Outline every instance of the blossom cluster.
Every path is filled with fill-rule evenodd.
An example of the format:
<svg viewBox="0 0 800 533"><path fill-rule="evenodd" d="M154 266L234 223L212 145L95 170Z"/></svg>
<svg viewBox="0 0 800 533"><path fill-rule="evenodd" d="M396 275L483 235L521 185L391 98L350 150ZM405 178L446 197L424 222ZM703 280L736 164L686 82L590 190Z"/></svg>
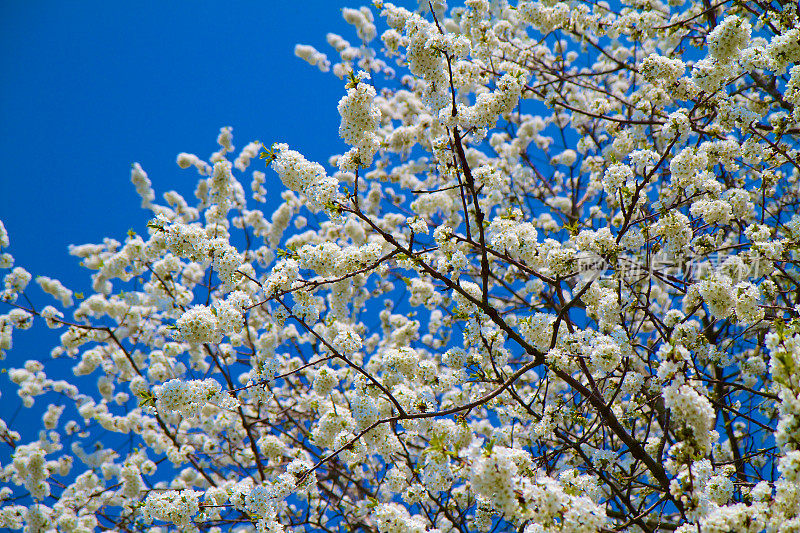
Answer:
<svg viewBox="0 0 800 533"><path fill-rule="evenodd" d="M155 405L158 410L165 413L178 412L187 417L197 416L203 408L207 402L217 403L222 407L229 408L237 404L232 398L222 392L219 382L213 379L183 381L179 379L173 379L160 386L155 395Z"/></svg>
<svg viewBox="0 0 800 533"><path fill-rule="evenodd" d="M359 73L358 81L355 87L348 89L347 95L339 101L338 108L341 119L339 134L343 140L354 147L339 160L339 167L344 170L354 170L359 166L369 167L372 163L373 158L379 147L380 141L375 132L381 118L381 111L374 101L377 92L372 86L364 82L368 75L364 73Z"/></svg>

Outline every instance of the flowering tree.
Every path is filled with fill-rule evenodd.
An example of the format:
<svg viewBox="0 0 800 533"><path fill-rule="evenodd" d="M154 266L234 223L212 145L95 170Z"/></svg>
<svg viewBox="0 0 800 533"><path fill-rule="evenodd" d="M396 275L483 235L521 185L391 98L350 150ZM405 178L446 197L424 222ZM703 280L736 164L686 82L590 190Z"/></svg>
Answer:
<svg viewBox="0 0 800 533"><path fill-rule="evenodd" d="M182 152L176 162L201 174L192 204L171 190L159 205L145 171L136 163L130 176L152 218L143 234L70 249L92 273L93 293L78 301L57 279L34 279L59 305L48 305L27 288L33 277L4 253L6 314L0 315L0 349L10 351L12 330L44 325L63 331L52 356L73 359L76 376L97 376L96 391L46 377L47 362L34 360L8 372L26 408L39 396L49 401L39 439L24 444L15 430L0 420L0 434L13 460L2 467L0 526L32 531L149 530L366 531L392 532L797 531L800 527L800 157L800 22L796 3L783 0L697 2L634 0L615 7L604 2L472 0L449 11L441 0L413 11L387 3L342 12L361 40L358 46L329 33L336 61L311 46L297 45L296 55L344 80L339 135L350 148L323 167L283 144L249 143L233 160L232 129L223 127L210 160ZM284 186L279 207L268 217L259 208L277 177ZM97 429L129 437L130 450L114 449ZM253 170L243 185L251 160L261 156L272 171ZM7 249L10 239L0 224L0 246Z"/></svg>

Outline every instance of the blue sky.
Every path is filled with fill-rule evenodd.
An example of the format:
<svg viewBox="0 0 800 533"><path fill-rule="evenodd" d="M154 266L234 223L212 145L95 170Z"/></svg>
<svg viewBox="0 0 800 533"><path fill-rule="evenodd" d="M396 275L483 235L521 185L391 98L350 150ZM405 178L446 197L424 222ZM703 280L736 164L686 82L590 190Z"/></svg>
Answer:
<svg viewBox="0 0 800 533"><path fill-rule="evenodd" d="M179 190L192 204L197 175L193 170L181 170L175 163L176 154L186 151L206 158L218 148L215 142L220 127L233 126L236 151L252 140L286 142L312 159L325 163L330 155L347 149L338 136L339 115L335 106L345 91L344 83L330 73L324 74L293 55L294 43L312 44L333 58L324 36L331 30L356 44L355 31L341 19L341 7L358 7L362 2L344 3L332 0L276 1L161 1L113 2L90 0L67 2L0 1L0 156L4 164L0 184L0 217L10 234L15 264L36 274L57 278L76 291L90 290L90 272L80 267L78 259L68 255L67 245L100 242L107 236L123 241L129 228L143 235L151 213L142 209L130 179L130 164L138 161L149 175L158 196L170 189ZM39 359L58 368L49 377L72 380L71 361L50 361L49 353L61 331L51 332L39 324L31 330L14 333L14 348L0 367L20 367L26 359ZM0 416L9 419L16 409L15 388L4 376L0 380ZM54 303L33 284L31 292L38 306ZM273 199L280 194L276 176L270 170L267 185ZM36 425L21 428L18 421L12 426L32 438Z"/></svg>
<svg viewBox="0 0 800 533"><path fill-rule="evenodd" d="M331 30L354 42L355 34L341 18L341 2L317 0L299 2L253 1L104 2L84 0L77 2L3 2L0 11L0 67L4 80L0 87L0 150L4 172L0 184L0 216L10 233L16 263L37 274L84 282L88 278L66 251L69 243L99 242L106 235L122 240L130 227L142 233L149 213L139 208L139 200L130 181L130 164L139 161L150 176L158 196L171 188L187 193L190 204L197 173L178 169L174 157L183 150L207 158L216 148L215 140L220 127L232 125L237 149L252 140L283 141L320 162L345 147L337 136L338 120L336 103L344 92L343 83L330 73L324 74L292 55L295 42L312 43L325 52L332 52L324 37Z"/></svg>

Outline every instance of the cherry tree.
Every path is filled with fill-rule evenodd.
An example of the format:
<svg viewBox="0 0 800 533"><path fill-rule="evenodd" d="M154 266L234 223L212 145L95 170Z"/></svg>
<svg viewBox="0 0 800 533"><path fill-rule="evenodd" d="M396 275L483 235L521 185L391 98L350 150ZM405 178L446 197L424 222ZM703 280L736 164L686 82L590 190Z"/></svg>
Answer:
<svg viewBox="0 0 800 533"><path fill-rule="evenodd" d="M51 356L72 360L74 375L97 378L91 389L47 377L49 361L31 360L7 372L25 409L46 403L38 439L27 442L3 420L0 433L12 461L0 467L0 527L33 531L149 531L588 532L598 531L779 532L800 530L800 151L800 9L788 0L632 0L623 2L467 0L454 8L441 0L407 8L384 2L343 12L356 44L329 33L330 56L311 45L297 45L295 55L341 79L341 152L320 164L281 142L252 142L236 153L231 128L222 128L210 159L181 152L176 165L199 176L194 200L166 191L159 202L146 171L134 163L130 176L152 221L126 237L70 248L92 274L93 293L81 299L57 280L30 274L9 255L10 237L0 224L5 312L0 317L0 353L10 352L14 329L55 327L62 335ZM101 437L117 433L130 438L131 449L120 450ZM277 210L266 214L261 208L279 198Z"/></svg>

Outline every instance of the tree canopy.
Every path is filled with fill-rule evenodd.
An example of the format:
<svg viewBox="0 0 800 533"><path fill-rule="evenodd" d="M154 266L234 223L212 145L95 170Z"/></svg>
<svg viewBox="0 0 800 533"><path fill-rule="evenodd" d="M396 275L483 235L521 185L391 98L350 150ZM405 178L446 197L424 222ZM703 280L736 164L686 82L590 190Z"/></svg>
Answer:
<svg viewBox="0 0 800 533"><path fill-rule="evenodd" d="M151 180L138 163L130 176L152 221L138 231L69 249L91 273L93 293L79 297L59 281L14 266L9 236L0 222L0 264L8 270L0 298L0 354L11 353L13 330L50 327L62 332L50 355L74 361L74 375L96 377L96 388L48 377L48 360L32 360L7 372L24 407L47 404L38 439L23 443L17 430L0 419L0 434L12 460L0 467L0 527L33 531L201 531L440 533L477 531L562 532L786 532L800 530L800 150L800 7L791 1L633 0L623 2L467 0L454 8L439 0L409 10L386 2L342 11L356 42L328 33L331 58L312 45L297 45L295 55L342 79L340 153L320 164L276 139L234 147L231 127L222 128L210 159L181 152L176 165L199 176L193 200L169 190L158 201ZM116 449L103 435L127 435L131 449ZM276 211L264 213L266 201L280 196Z"/></svg>

